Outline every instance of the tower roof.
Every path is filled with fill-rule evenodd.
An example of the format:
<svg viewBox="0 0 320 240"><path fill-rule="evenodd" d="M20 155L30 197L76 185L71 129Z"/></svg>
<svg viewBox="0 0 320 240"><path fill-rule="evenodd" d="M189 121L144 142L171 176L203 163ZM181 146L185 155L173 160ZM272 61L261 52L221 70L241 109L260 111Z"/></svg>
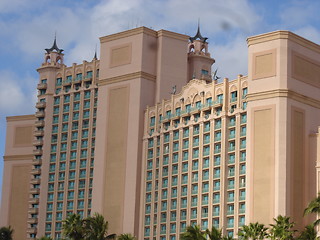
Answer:
<svg viewBox="0 0 320 240"><path fill-rule="evenodd" d="M59 53L61 53L65 50L61 49L59 49L56 42L56 36L55 36L53 44L51 48L47 49L45 49L47 53L50 53L54 51L52 50L55 50Z"/></svg>
<svg viewBox="0 0 320 240"><path fill-rule="evenodd" d="M200 41L205 42L206 42L207 38L208 39L207 37L203 37L200 32L200 25L198 21L198 27L196 35L194 37L190 37L189 40L192 42L195 40L199 39Z"/></svg>

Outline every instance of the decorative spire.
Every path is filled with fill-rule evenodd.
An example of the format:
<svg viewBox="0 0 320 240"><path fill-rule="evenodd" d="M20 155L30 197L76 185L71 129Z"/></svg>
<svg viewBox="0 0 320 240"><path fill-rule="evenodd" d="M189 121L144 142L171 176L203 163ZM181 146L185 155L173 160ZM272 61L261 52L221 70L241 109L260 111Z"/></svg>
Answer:
<svg viewBox="0 0 320 240"><path fill-rule="evenodd" d="M97 44L95 47L95 53L93 59L93 60L97 60Z"/></svg>
<svg viewBox="0 0 320 240"><path fill-rule="evenodd" d="M59 53L61 53L65 50L61 49L59 49L56 42L56 34L55 32L55 36L53 44L51 48L47 49L45 49L48 54L52 52L54 51L52 50L55 50Z"/></svg>
<svg viewBox="0 0 320 240"><path fill-rule="evenodd" d="M198 18L198 27L196 35L194 37L190 37L189 39L192 43L193 41L198 39L204 43L209 38L205 37L202 37L201 33L200 32L200 21Z"/></svg>

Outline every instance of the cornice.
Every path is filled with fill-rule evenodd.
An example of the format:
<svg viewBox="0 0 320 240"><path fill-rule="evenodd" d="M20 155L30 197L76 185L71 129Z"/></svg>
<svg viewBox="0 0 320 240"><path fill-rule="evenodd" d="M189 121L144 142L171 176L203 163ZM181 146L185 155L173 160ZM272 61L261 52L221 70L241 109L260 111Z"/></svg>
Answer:
<svg viewBox="0 0 320 240"><path fill-rule="evenodd" d="M18 116L10 116L6 117L6 121L9 122L16 121L31 120L36 120L36 117L33 115L22 115Z"/></svg>
<svg viewBox="0 0 320 240"><path fill-rule="evenodd" d="M157 32L151 29L144 27L140 27L138 28L132 29L118 33L109 35L108 36L100 37L100 41L101 43L108 42L135 35L143 33L154 37L157 37Z"/></svg>
<svg viewBox="0 0 320 240"><path fill-rule="evenodd" d="M276 89L278 90L274 90L256 93L252 93L247 95L247 102L260 100L272 98L285 97L302 103L320 109L320 101L316 99L308 97L291 90L285 89Z"/></svg>
<svg viewBox="0 0 320 240"><path fill-rule="evenodd" d="M7 155L3 156L4 161L9 161L24 160L31 160L35 157L34 156L33 154L27 154L23 155Z"/></svg>
<svg viewBox="0 0 320 240"><path fill-rule="evenodd" d="M138 71L140 72L137 72L126 74L119 76L103 79L99 80L98 83L99 86L111 84L120 82L134 79L141 78L151 81L155 82L156 80L156 76L142 71Z"/></svg>
<svg viewBox="0 0 320 240"><path fill-rule="evenodd" d="M258 44L279 39L285 39L289 40L309 49L318 53L320 53L320 45L317 44L300 36L289 31L281 30L277 31L258 35L247 38L247 41L248 47L252 45Z"/></svg>
<svg viewBox="0 0 320 240"><path fill-rule="evenodd" d="M182 34L169 31L161 29L157 33L158 37L168 37L183 41L188 41L189 37L189 36Z"/></svg>

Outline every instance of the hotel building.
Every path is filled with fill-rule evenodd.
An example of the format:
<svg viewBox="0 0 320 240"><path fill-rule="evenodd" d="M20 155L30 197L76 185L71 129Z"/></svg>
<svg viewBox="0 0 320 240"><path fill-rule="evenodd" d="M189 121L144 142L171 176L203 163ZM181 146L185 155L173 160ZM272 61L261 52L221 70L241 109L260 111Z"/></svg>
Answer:
<svg viewBox="0 0 320 240"><path fill-rule="evenodd" d="M39 74L37 110L33 115L7 117L7 129L0 222L1 226L11 225L15 230L14 239L32 239L47 235L59 240L62 236L62 224L68 213L78 213L84 218L96 212L101 213L109 222L109 233L132 233L140 239L175 240L190 224L199 224L203 229L213 226L223 229L223 233L236 236L239 227L250 222L271 223L273 218L280 214L290 216L299 229L314 219L302 217L303 210L319 190L320 150L319 128L320 124L320 46L288 31L277 31L248 38L248 76L239 75L235 80L212 78L211 68L215 61L208 51L207 39L200 34L200 30L192 37L164 30L156 31L143 27L100 38L100 60L95 56L91 62L65 66L63 50L57 46L56 40L51 48L46 50L43 63L37 70Z"/></svg>

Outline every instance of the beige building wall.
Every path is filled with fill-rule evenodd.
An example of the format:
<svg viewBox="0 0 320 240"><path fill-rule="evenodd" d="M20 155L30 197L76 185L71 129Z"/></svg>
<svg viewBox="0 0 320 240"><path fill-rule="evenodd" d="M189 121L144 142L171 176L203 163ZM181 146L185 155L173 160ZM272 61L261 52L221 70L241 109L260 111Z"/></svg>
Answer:
<svg viewBox="0 0 320 240"><path fill-rule="evenodd" d="M99 95L97 125L97 140L95 166L95 176L93 186L93 212L102 212L110 224L110 232L120 233L127 232L138 234L139 219L141 164L141 160L143 128L143 112L147 105L151 105L159 98L168 97L174 80L177 87L181 87L186 83L187 65L187 36L162 30L157 32L146 27L139 28L101 38L101 58L100 63L101 67L99 83Z"/></svg>
<svg viewBox="0 0 320 240"><path fill-rule="evenodd" d="M248 101L248 133L251 137L248 142L248 154L250 154L249 171L248 180L249 178L248 202L250 209L247 222L259 221L265 224L272 222L272 218L280 214L290 216L300 230L307 222L307 218L303 218L303 211L312 198L316 196L316 182L314 154L317 150L311 147L310 136L317 131L319 124L320 104L318 80L318 74L319 64L316 59L319 59L320 47L313 43L290 32L284 31L279 31L248 38L249 55L248 74L248 86L249 90ZM262 182L260 177L255 174L263 168L269 169ZM259 125L265 126L269 133L260 131ZM272 210L267 212L262 211L265 204ZM260 201L263 194L265 195L264 204ZM262 111L266 117L261 117Z"/></svg>
<svg viewBox="0 0 320 240"><path fill-rule="evenodd" d="M236 234L238 228L244 224L246 204L246 104L245 96L247 88L246 77L239 76L236 80L229 81L225 79L222 83L206 83L206 80L192 79L180 92L157 104L146 109L144 123L143 166L142 164L143 173L141 181L140 239L179 239L180 233L184 232L187 226L193 224L199 224L203 230L212 226L223 229L224 234Z"/></svg>
<svg viewBox="0 0 320 240"><path fill-rule="evenodd" d="M7 129L5 153L4 160L2 196L0 214L0 226L11 226L14 230L13 238L17 239L25 239L27 232L28 211L29 195L29 186L35 179L31 179L31 174L33 155L33 136L35 119L34 115L25 115L23 116L7 117Z"/></svg>

